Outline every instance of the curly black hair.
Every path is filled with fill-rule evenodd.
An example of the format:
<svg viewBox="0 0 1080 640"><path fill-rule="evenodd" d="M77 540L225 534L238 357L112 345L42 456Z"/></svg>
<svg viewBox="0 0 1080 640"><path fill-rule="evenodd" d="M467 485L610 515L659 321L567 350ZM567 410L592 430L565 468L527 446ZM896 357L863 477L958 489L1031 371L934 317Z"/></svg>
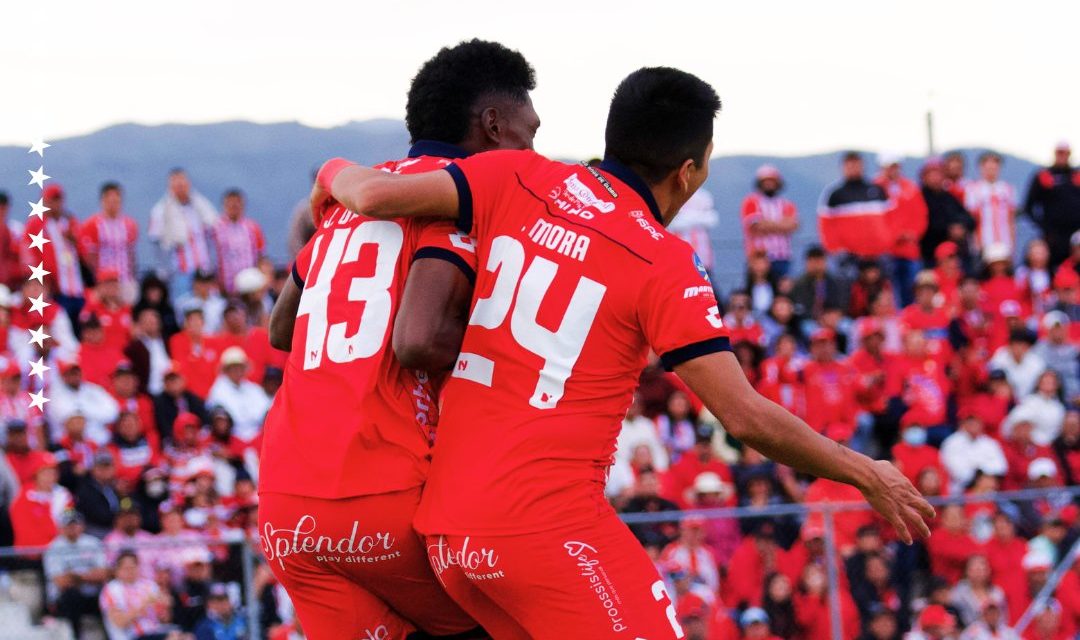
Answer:
<svg viewBox="0 0 1080 640"><path fill-rule="evenodd" d="M721 106L720 99L710 85L693 75L677 69L666 67L641 68L632 73L617 87L610 106L605 134L606 156L619 161L633 169L651 185L659 182L688 158L700 165L708 160L704 155L713 134L713 121Z"/></svg>
<svg viewBox="0 0 1080 640"><path fill-rule="evenodd" d="M423 65L412 80L408 94L406 110L406 124L412 141L432 140L456 144L466 139L475 103L482 97L494 95L503 96L523 103L531 90L535 88L535 71L520 53L495 42L473 39L451 47L445 47Z"/></svg>

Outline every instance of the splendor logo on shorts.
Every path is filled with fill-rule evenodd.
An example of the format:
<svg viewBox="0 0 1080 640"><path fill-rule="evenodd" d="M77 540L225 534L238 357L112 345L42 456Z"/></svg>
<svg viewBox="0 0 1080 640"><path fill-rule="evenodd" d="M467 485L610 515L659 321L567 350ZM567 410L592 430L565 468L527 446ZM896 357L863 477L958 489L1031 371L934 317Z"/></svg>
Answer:
<svg viewBox="0 0 1080 640"><path fill-rule="evenodd" d="M353 563L376 563L401 557L401 551L392 550L396 539L388 532L376 532L369 534L359 534L359 521L354 521L349 535L336 538L316 534L317 522L312 515L303 515L293 528L275 528L268 521L264 526L261 539L264 552L268 561L277 560L284 570L284 558L297 554L315 554L316 562Z"/></svg>
<svg viewBox="0 0 1080 640"><path fill-rule="evenodd" d="M483 547L475 548L470 548L470 539L467 535L463 541L460 549L452 549L444 536L440 536L437 542L427 546L431 565L438 578L442 581L442 574L451 567L460 567L467 578L474 581L492 580L505 577L504 572L497 567L499 557L494 550Z"/></svg>
<svg viewBox="0 0 1080 640"><path fill-rule="evenodd" d="M598 550L587 543L576 541L567 541L563 545L569 556L575 559L581 575L587 582L588 588L595 593L599 603L606 611L612 625L612 631L617 632L627 631L628 627L624 623L618 608L622 603L617 591L598 560L594 558Z"/></svg>

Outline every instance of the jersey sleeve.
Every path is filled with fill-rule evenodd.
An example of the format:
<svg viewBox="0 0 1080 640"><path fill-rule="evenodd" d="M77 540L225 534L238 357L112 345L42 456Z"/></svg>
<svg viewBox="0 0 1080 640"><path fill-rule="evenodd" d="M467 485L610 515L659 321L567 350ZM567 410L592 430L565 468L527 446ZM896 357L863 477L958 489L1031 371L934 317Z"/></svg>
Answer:
<svg viewBox="0 0 1080 640"><path fill-rule="evenodd" d="M663 255L651 268L651 274L643 286L639 300L639 322L649 345L660 357L666 369L670 370L680 364L704 355L730 350L730 333L723 323L719 305L703 264L688 246Z"/></svg>
<svg viewBox="0 0 1080 640"><path fill-rule="evenodd" d="M438 221L425 224L420 228L417 249L413 256L413 260L428 258L439 259L450 263L462 271L471 284L475 283L477 261L475 243L467 233L460 231L454 223L447 221Z"/></svg>
<svg viewBox="0 0 1080 640"><path fill-rule="evenodd" d="M495 151L477 154L468 158L456 161L445 168L453 178L458 195L459 207L457 223L458 230L479 239L485 237L493 222L506 208L498 206L505 203L511 189L519 186L516 177L527 164L542 157L531 150L517 151Z"/></svg>

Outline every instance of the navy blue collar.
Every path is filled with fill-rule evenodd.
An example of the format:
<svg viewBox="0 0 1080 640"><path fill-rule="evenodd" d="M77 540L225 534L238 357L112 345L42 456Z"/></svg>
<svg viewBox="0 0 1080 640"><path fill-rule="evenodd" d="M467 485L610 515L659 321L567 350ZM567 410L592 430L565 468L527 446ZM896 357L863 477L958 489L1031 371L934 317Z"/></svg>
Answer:
<svg viewBox="0 0 1080 640"><path fill-rule="evenodd" d="M663 225L665 224L655 198L646 182L642 179L629 168L616 160L606 157L599 165L600 169L614 176L632 189L644 200L655 219Z"/></svg>
<svg viewBox="0 0 1080 640"><path fill-rule="evenodd" d="M468 157L470 154L459 146L452 144L439 141L429 140L418 140L411 147L407 156L413 158L421 156L430 156L451 159L459 159Z"/></svg>

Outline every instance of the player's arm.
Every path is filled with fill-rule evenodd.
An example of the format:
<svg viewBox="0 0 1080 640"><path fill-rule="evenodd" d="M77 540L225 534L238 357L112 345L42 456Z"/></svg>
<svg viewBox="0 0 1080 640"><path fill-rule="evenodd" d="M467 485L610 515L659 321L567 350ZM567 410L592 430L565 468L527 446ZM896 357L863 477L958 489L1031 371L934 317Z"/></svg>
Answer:
<svg viewBox="0 0 1080 640"><path fill-rule="evenodd" d="M696 393L732 436L776 461L810 474L853 485L861 491L869 503L893 525L904 542L910 544L913 539L912 531L925 538L931 534L923 518L934 517L934 510L895 466L886 461L875 461L815 432L804 422L756 392L747 380L734 354L726 351L701 356L676 365L673 370Z"/></svg>
<svg viewBox="0 0 1080 640"><path fill-rule="evenodd" d="M272 310L269 323L269 339L272 347L282 351L290 351L295 323L303 288L296 282L295 273L293 277L288 278Z"/></svg>
<svg viewBox="0 0 1080 640"><path fill-rule="evenodd" d="M459 208L458 190L454 179L448 171L435 171L413 174L397 175L353 164L339 157L325 163L318 173L311 197L313 216L318 220L329 202L336 201L354 212L373 218L428 217L457 219Z"/></svg>
<svg viewBox="0 0 1080 640"><path fill-rule="evenodd" d="M418 258L411 264L400 307L395 320L392 339L393 350L403 367L433 372L446 370L452 367L458 356L467 321L468 308L472 293L472 282L463 269L446 260L437 258Z"/></svg>

